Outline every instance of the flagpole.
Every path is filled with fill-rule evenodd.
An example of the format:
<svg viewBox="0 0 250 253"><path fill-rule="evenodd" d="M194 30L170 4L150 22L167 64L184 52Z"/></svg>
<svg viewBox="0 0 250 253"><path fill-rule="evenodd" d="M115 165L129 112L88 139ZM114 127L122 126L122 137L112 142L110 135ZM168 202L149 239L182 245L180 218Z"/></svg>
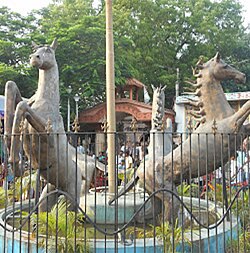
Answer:
<svg viewBox="0 0 250 253"><path fill-rule="evenodd" d="M114 55L113 32L112 8L112 0L106 0L106 92L107 114L107 128L108 162L108 175L109 193L114 195L115 189L115 153L116 155L115 148L115 138L116 126L115 103L115 90L114 75L115 77L114 70Z"/></svg>

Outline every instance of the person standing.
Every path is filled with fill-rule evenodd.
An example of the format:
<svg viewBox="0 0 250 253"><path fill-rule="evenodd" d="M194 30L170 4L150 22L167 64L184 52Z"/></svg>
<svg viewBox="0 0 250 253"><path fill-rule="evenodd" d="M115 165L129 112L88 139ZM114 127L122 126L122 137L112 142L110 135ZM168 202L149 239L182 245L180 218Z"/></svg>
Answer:
<svg viewBox="0 0 250 253"><path fill-rule="evenodd" d="M133 165L133 160L130 154L130 151L128 150L126 150L125 155L125 167L126 171L130 169L132 169Z"/></svg>

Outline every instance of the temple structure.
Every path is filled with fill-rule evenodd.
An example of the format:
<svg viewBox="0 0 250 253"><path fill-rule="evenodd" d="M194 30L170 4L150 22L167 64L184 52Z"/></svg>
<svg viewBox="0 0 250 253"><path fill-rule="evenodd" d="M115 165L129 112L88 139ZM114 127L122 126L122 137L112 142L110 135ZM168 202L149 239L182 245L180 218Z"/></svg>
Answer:
<svg viewBox="0 0 250 253"><path fill-rule="evenodd" d="M120 86L116 88L116 99L115 104L117 128L117 132L126 132L133 131L133 122L136 122L137 131L147 131L151 129L151 123L152 107L150 103L145 103L144 100L145 85L139 81L133 78L128 78L124 86ZM95 132L96 134L95 140L91 139L91 143L95 142L95 150L91 150L98 154L100 150L104 150L105 136L104 136L106 113L106 103L102 103L93 107L84 110L79 113L79 120L80 126L81 131L88 132ZM173 110L167 109L165 111L164 122L169 118L174 124L175 113ZM140 137L139 135L135 138L137 142Z"/></svg>

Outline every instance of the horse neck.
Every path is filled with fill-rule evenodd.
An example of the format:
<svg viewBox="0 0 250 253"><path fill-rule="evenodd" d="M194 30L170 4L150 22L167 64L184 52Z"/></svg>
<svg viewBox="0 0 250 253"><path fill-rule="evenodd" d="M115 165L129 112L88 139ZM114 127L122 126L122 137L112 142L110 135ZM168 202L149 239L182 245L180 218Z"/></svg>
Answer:
<svg viewBox="0 0 250 253"><path fill-rule="evenodd" d="M59 91L59 77L57 64L51 68L47 70L45 70L39 69L39 76L37 94L36 92L37 99L46 99L51 101L51 103L55 103L59 108L59 102L60 98Z"/></svg>
<svg viewBox="0 0 250 253"><path fill-rule="evenodd" d="M214 119L220 120L221 119L226 118L234 113L234 111L231 107L227 100L223 90L219 81L217 80L198 78L197 80L197 84L201 84L200 93L200 100L203 104L203 109L205 110L206 116L206 121L210 121Z"/></svg>

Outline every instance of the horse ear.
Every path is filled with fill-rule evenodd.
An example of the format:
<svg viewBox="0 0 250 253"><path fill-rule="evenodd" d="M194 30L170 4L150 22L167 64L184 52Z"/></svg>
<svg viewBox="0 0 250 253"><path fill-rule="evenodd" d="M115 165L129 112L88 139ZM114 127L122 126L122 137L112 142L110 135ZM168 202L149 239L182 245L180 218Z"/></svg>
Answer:
<svg viewBox="0 0 250 253"><path fill-rule="evenodd" d="M220 54L221 53L217 52L214 58L215 58L216 62L219 62L221 58Z"/></svg>
<svg viewBox="0 0 250 253"><path fill-rule="evenodd" d="M51 44L50 46L53 50L57 50L56 49L58 45L58 42L56 37Z"/></svg>
<svg viewBox="0 0 250 253"><path fill-rule="evenodd" d="M33 50L34 48L34 50L38 48L39 46L33 41L31 42L32 48Z"/></svg>
<svg viewBox="0 0 250 253"><path fill-rule="evenodd" d="M151 86L154 92L156 89L152 83Z"/></svg>
<svg viewBox="0 0 250 253"><path fill-rule="evenodd" d="M163 92L167 86L165 85L162 89Z"/></svg>

